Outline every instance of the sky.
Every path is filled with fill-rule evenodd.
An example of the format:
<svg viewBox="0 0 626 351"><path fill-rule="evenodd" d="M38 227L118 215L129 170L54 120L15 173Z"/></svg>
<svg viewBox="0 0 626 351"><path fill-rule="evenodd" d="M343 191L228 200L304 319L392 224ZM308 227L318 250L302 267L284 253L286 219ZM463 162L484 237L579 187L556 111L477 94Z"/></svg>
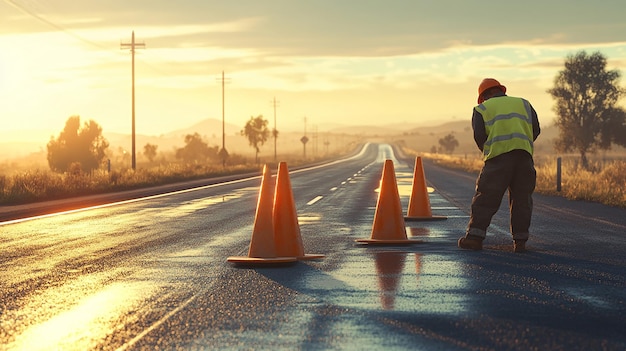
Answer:
<svg viewBox="0 0 626 351"><path fill-rule="evenodd" d="M132 122L131 83L132 54L121 44L130 42L134 30L136 43L146 45L135 49L136 133L155 136L192 125L208 117L222 120L243 127L248 119L261 115L280 131L330 127L338 125L396 125L435 124L470 119L480 81L486 77L496 78L507 87L508 95L524 97L533 104L543 125L550 125L554 119L553 100L547 92L568 56L584 50L588 53L599 51L608 59L608 69L626 69L626 2L622 0L529 0L525 1L417 0L179 0L83 0L0 0L0 113L3 133L21 130L49 130L51 135L61 132L69 116L80 115L82 123L93 119L107 132L130 133ZM222 71L226 80L222 90Z"/></svg>

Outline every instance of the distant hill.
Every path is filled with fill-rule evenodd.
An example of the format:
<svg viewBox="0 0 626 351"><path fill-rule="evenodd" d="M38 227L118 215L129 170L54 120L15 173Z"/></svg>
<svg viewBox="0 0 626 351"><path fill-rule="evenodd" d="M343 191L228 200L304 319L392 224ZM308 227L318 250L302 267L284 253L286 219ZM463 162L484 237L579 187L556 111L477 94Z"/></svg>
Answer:
<svg viewBox="0 0 626 351"><path fill-rule="evenodd" d="M222 130L222 121L217 119L205 119L191 126L175 130L164 134L164 137L180 137L184 138L185 135L197 133L203 136L221 136ZM226 135L240 134L242 127L229 123L224 123L224 131Z"/></svg>

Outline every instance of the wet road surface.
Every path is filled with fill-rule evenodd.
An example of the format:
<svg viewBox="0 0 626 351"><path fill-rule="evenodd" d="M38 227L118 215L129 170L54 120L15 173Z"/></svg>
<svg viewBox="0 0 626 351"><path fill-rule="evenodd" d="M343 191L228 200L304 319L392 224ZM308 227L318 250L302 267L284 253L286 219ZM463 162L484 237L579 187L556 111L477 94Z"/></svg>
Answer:
<svg viewBox="0 0 626 351"><path fill-rule="evenodd" d="M383 161L393 159L403 208L407 208L412 181L413 160L398 160L389 146L367 145L361 154L330 166L289 172L305 253L324 253L324 258L269 268L239 267L225 261L228 256L247 254L261 177L256 177L51 216L0 223L0 350L265 350L288 349L317 350L622 350L626 348L626 210L536 195L529 253L513 254L505 201L490 227L483 252L459 250L455 245L467 222L475 176L424 163L433 213L449 217L443 221L406 222L407 235L420 243L409 246L370 246L355 244L355 239L370 237Z"/></svg>

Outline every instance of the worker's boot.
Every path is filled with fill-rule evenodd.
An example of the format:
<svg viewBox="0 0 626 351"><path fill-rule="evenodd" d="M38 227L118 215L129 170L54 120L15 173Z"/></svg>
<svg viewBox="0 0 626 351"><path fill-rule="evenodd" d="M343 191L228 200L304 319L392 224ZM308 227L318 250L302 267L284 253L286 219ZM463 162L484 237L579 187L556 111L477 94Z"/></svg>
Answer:
<svg viewBox="0 0 626 351"><path fill-rule="evenodd" d="M482 250L482 246L483 238L477 236L471 235L466 235L465 237L461 237L458 241L458 247L463 248L461 249L476 250Z"/></svg>
<svg viewBox="0 0 626 351"><path fill-rule="evenodd" d="M526 240L514 240L514 251L515 253L519 253L526 252Z"/></svg>

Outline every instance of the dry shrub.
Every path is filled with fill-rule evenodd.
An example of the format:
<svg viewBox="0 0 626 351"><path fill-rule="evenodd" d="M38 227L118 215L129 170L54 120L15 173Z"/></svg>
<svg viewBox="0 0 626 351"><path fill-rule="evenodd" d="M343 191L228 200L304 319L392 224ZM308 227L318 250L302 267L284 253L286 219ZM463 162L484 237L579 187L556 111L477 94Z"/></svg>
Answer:
<svg viewBox="0 0 626 351"><path fill-rule="evenodd" d="M483 163L482 159L474 156L470 157L463 157L443 154L431 153L419 153L420 156L424 157L435 161L435 163L457 169L461 169L468 172L473 173L477 173L481 170ZM405 149L404 152L409 155L417 156L419 154L417 152Z"/></svg>
<svg viewBox="0 0 626 351"><path fill-rule="evenodd" d="M54 175L48 172L38 171L15 174L5 182L0 203L9 203L16 200L18 203L30 201L47 196L48 192L52 191L60 186L60 179Z"/></svg>
<svg viewBox="0 0 626 351"><path fill-rule="evenodd" d="M114 170L110 172L103 170L96 170L90 173L83 172L80 163L72 164L69 171L65 174L61 174L40 170L16 174L10 176L0 175L0 205L11 205L77 196L96 194L111 191L120 191L139 188L227 175L256 172L260 172L262 163L246 163L244 158L233 154L228 162L242 162L238 164L227 164L225 168L221 163L193 163L189 164L175 163L149 168ZM339 154L329 154L322 157L310 157L305 160L298 156L290 155L281 155L281 160L289 162L291 167L337 158ZM271 167L276 167L275 162Z"/></svg>
<svg viewBox="0 0 626 351"><path fill-rule="evenodd" d="M602 171L599 177L608 183L616 185L624 192L624 186L626 182L626 162L622 161L614 161L607 165Z"/></svg>
<svg viewBox="0 0 626 351"><path fill-rule="evenodd" d="M0 175L0 197L4 197L6 194L7 190L7 186L9 182L10 178L9 178L5 175Z"/></svg>
<svg viewBox="0 0 626 351"><path fill-rule="evenodd" d="M622 161L613 161L603 166L600 162L595 162L590 169L585 169L579 166L576 160L564 161L562 165L562 189L560 193L556 192L556 161L545 164L538 168L538 193L559 194L567 198L574 200L581 200L597 202L613 206L626 207L626 195L625 191L626 175L626 162Z"/></svg>
<svg viewBox="0 0 626 351"><path fill-rule="evenodd" d="M622 161L614 161L604 167L604 168L599 175L599 180L602 185L604 196L608 204L622 207L626 207L626 162Z"/></svg>

